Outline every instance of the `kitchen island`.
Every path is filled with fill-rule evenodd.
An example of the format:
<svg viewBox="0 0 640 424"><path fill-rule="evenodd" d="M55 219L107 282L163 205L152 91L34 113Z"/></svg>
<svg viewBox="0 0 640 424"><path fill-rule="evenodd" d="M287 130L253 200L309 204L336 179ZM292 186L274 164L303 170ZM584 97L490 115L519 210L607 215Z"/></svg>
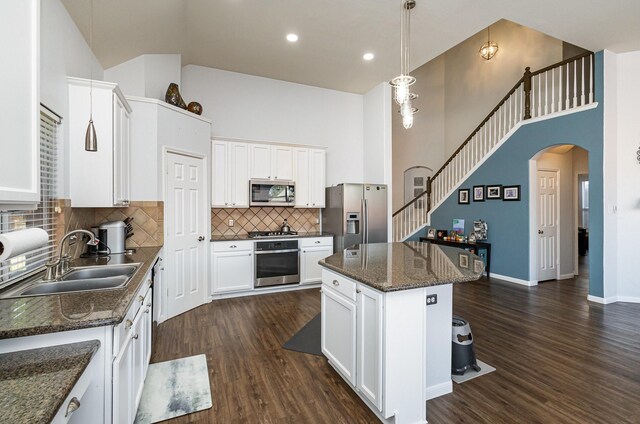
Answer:
<svg viewBox="0 0 640 424"><path fill-rule="evenodd" d="M484 268L480 257L461 249L415 242L354 245L319 262L322 267L322 351L336 371L346 380L374 413L384 422L399 424L412 423L426 423L426 400L452 392L451 366L452 284L479 280Z"/></svg>

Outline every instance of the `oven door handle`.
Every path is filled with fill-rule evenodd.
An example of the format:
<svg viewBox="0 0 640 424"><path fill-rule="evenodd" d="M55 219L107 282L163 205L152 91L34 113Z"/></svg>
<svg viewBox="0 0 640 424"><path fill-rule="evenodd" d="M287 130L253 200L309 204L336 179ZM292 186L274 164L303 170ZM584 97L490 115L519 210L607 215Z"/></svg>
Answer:
<svg viewBox="0 0 640 424"><path fill-rule="evenodd" d="M253 252L257 255L271 254L284 253L288 253L299 252L299 249L286 249L282 250L277 250L257 251Z"/></svg>

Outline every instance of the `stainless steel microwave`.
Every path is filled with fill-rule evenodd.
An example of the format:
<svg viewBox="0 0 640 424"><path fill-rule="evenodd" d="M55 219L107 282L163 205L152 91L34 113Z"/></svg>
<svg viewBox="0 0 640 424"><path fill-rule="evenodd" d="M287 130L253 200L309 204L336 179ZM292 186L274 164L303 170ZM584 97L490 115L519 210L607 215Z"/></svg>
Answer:
<svg viewBox="0 0 640 424"><path fill-rule="evenodd" d="M277 182L266 180L250 180L250 206L294 206L295 200L295 187L294 182Z"/></svg>

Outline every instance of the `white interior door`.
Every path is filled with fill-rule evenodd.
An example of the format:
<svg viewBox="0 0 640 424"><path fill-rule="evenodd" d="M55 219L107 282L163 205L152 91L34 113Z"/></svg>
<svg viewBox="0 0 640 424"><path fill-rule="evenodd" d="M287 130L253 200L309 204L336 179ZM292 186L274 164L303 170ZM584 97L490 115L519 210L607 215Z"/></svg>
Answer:
<svg viewBox="0 0 640 424"><path fill-rule="evenodd" d="M558 216L557 212L558 198L558 178L557 171L545 171L539 170L537 174L538 190L538 212L537 216L538 222L538 281L552 280L558 278L557 272L558 256L557 248L558 242Z"/></svg>
<svg viewBox="0 0 640 424"><path fill-rule="evenodd" d="M165 225L167 226L166 254L167 270L165 277L165 283L168 289L167 318L173 317L203 304L206 300L206 249L209 238L206 233L208 216L205 212L208 208L206 192L206 167L204 159L173 153L167 153L167 180Z"/></svg>

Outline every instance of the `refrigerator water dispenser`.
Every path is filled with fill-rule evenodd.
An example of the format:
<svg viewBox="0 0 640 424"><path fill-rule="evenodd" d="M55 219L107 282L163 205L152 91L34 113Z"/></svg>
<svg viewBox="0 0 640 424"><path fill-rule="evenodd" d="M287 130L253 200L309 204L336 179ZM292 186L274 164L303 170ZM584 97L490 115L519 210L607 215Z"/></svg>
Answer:
<svg viewBox="0 0 640 424"><path fill-rule="evenodd" d="M360 234L360 213L352 212L348 212L346 219L346 234Z"/></svg>

